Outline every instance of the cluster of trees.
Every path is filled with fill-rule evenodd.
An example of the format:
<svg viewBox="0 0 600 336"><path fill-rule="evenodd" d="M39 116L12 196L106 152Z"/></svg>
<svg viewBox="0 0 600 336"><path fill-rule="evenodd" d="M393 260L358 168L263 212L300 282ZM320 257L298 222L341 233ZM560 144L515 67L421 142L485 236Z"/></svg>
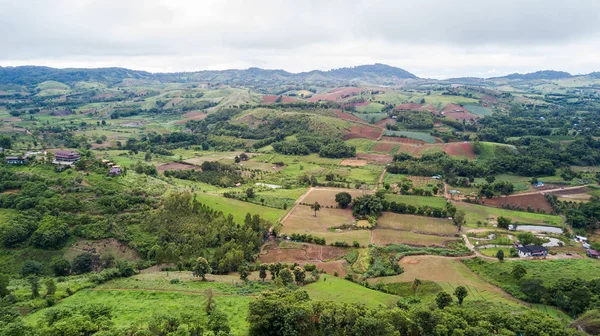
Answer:
<svg viewBox="0 0 600 336"><path fill-rule="evenodd" d="M426 206L415 206L408 204L402 203L398 203L394 201L387 203L387 207L385 207L385 210L401 214L412 214L440 218L452 217L456 212L456 208L449 203L448 204L446 209L434 207Z"/></svg>
<svg viewBox="0 0 600 336"><path fill-rule="evenodd" d="M533 311L507 313L503 307L487 303L479 303L475 306L464 306L451 304L452 298L448 293L438 300L438 308L422 307L384 308L370 309L362 305L322 301L312 301L306 292L279 290L262 294L250 307L248 319L251 336L286 335L298 334L307 335L440 335L517 335L521 334L531 336L554 335L558 336L581 335L577 330L566 328L558 321L545 314Z"/></svg>
<svg viewBox="0 0 600 336"><path fill-rule="evenodd" d="M254 261L261 245L266 240L271 223L267 222L256 215L247 214L243 224L234 223L232 215L225 216L222 212L217 212L195 200L189 193L175 193L165 198L161 209L151 215L142 226L147 238L137 246L141 254L160 263L170 263L177 264L179 269L186 268L191 269L198 257L203 257L208 260L213 271L220 274L238 270L238 268L246 263ZM211 254L207 248L214 248Z"/></svg>
<svg viewBox="0 0 600 336"><path fill-rule="evenodd" d="M567 223L576 230L586 231L590 231L592 232L600 228L600 198L593 196L589 202L585 202L559 201L557 195L545 194L546 199L552 207L555 213L562 213L565 215Z"/></svg>
<svg viewBox="0 0 600 336"><path fill-rule="evenodd" d="M192 169L186 170L177 170L173 171L169 170L164 171L164 175L167 177L173 177L181 179L196 181L218 186L226 187L230 187L238 183L244 182L243 177L236 170L233 166L216 162L204 161L201 167L202 171Z"/></svg>
<svg viewBox="0 0 600 336"><path fill-rule="evenodd" d="M326 245L326 241L325 238L319 237L314 236L310 234L301 234L293 233L288 237L293 241L304 242L308 243L312 243L320 245Z"/></svg>
<svg viewBox="0 0 600 336"><path fill-rule="evenodd" d="M326 138L310 136L298 136L296 140L289 140L272 143L273 148L276 152L288 155L307 155L311 153L319 153L320 156L330 158L335 158L352 157L356 155L356 148L353 146L345 144L342 140L338 139Z"/></svg>
<svg viewBox="0 0 600 336"><path fill-rule="evenodd" d="M479 186L479 195L487 198L491 198L497 194L508 195L512 194L514 191L514 186L511 182L501 181L496 181L492 183L486 183Z"/></svg>
<svg viewBox="0 0 600 336"><path fill-rule="evenodd" d="M426 111L399 111L391 114L397 116L397 122L402 123L403 126L409 129L429 129L433 128L434 124L433 118L431 113ZM385 126L392 130L399 130L398 126L394 124L389 124Z"/></svg>
<svg viewBox="0 0 600 336"><path fill-rule="evenodd" d="M442 174L448 177L456 176L473 178L484 176L488 168L486 165L465 159L461 160L451 158L448 154L444 153L427 154L418 159L405 153L394 155L394 162L388 168L388 172L394 174L402 174L424 176L440 175Z"/></svg>
<svg viewBox="0 0 600 336"><path fill-rule="evenodd" d="M527 277L521 279L518 283L520 291L524 296L527 301L535 303L543 303L558 307L574 317L578 316L586 311L590 309L597 308L597 304L600 299L600 279L595 279L587 281L579 278L572 279L568 278L561 278L554 282L549 284L538 278Z"/></svg>
<svg viewBox="0 0 600 336"><path fill-rule="evenodd" d="M457 209L450 203L447 204L445 209L427 206L415 206L408 204L395 202L395 201L390 202L384 199L385 192L383 190L379 190L375 195L365 195L355 198L352 204L353 215L358 218L379 217L383 211L389 211L402 214L412 214L440 218L451 217L455 216Z"/></svg>

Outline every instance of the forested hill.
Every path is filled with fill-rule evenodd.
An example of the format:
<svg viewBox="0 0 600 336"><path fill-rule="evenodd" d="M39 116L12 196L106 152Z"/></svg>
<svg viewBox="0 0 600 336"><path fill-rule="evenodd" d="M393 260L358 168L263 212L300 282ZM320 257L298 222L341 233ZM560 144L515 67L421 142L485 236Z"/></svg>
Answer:
<svg viewBox="0 0 600 336"><path fill-rule="evenodd" d="M209 81L224 83L237 83L241 84L263 82L321 82L352 81L376 83L391 83L407 79L418 79L415 75L402 69L382 64L364 65L355 67L335 69L327 71L314 70L309 72L297 73L292 73L282 70L268 70L257 68L251 68L243 70L202 71L192 72L168 73L153 73L122 68L99 68L95 69L75 68L64 69L36 66L0 67L0 85L19 85L34 86L45 81L55 81L70 85L80 81L94 81L109 84L121 83L124 79L151 80L163 82Z"/></svg>

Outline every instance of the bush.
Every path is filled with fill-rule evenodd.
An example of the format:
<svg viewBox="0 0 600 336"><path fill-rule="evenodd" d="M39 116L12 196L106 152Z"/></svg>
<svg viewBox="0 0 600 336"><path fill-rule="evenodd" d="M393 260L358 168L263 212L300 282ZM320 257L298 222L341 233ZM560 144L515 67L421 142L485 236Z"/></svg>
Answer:
<svg viewBox="0 0 600 336"><path fill-rule="evenodd" d="M51 267L53 272L55 276L59 277L62 276L66 276L70 274L71 272L71 265L68 260L65 259L61 257L56 257L58 258L53 259L51 263Z"/></svg>
<svg viewBox="0 0 600 336"><path fill-rule="evenodd" d="M93 255L90 253L81 253L74 258L72 265L72 269L73 273L78 274L82 274L87 273L92 271Z"/></svg>
<svg viewBox="0 0 600 336"><path fill-rule="evenodd" d="M21 274L23 277L34 276L39 276L43 275L44 271L44 266L40 263L36 261L31 260L27 260L23 265L21 270Z"/></svg>

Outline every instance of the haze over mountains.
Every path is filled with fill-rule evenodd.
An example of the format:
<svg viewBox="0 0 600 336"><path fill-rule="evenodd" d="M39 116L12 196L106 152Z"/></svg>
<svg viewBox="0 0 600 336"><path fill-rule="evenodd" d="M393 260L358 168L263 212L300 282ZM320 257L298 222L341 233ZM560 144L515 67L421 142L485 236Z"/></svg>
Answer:
<svg viewBox="0 0 600 336"><path fill-rule="evenodd" d="M394 84L402 81L423 79L404 69L383 64L377 63L376 64L334 69L326 71L316 70L307 72L293 73L283 70L274 70L257 68L221 70L209 70L190 72L158 73L120 68L70 68L62 69L39 66L0 67L0 85L35 85L45 81L52 80L70 84L80 81L95 81L114 84L118 83L125 79L147 80L165 82L207 81L229 83L244 83L277 81L306 82L331 82L338 81L380 84ZM549 70L523 74L515 73L500 77L495 77L486 79L471 77L447 79L456 82L490 80L551 80L581 76L600 77L600 72L595 72L585 75L572 75L568 72Z"/></svg>

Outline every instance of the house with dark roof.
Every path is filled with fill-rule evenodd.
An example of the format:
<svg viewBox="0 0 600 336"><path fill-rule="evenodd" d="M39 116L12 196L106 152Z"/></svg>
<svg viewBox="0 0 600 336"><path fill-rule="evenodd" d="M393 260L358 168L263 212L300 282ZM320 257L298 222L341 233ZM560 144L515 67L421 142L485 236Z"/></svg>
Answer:
<svg viewBox="0 0 600 336"><path fill-rule="evenodd" d="M26 159L20 156L6 156L5 159L7 164L21 164L21 165L26 163Z"/></svg>
<svg viewBox="0 0 600 336"><path fill-rule="evenodd" d="M544 257L548 255L548 250L546 247L542 246L536 246L532 245L530 246L519 246L518 249L518 253L520 257Z"/></svg>

